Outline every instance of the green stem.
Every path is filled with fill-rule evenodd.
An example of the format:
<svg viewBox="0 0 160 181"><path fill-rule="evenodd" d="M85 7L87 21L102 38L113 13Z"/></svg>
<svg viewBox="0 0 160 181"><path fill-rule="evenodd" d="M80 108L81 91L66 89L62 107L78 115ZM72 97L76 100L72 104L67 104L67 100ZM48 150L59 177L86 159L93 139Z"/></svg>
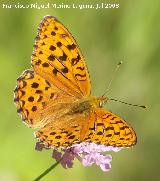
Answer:
<svg viewBox="0 0 160 181"><path fill-rule="evenodd" d="M46 170L35 179L34 180L34 181L38 181L43 177L46 175L60 163L61 159L52 165Z"/></svg>

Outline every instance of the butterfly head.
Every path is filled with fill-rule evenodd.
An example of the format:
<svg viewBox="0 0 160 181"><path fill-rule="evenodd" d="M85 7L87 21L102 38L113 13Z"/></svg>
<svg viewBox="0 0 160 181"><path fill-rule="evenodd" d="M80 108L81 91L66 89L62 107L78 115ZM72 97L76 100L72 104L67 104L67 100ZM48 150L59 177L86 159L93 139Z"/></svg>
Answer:
<svg viewBox="0 0 160 181"><path fill-rule="evenodd" d="M98 98L99 102L99 107L102 107L104 103L105 104L107 102L108 98L103 96Z"/></svg>
<svg viewBox="0 0 160 181"><path fill-rule="evenodd" d="M93 106L94 105L93 107L99 107L101 108L103 105L104 104L107 102L107 97L102 96L102 97L95 98L93 102Z"/></svg>

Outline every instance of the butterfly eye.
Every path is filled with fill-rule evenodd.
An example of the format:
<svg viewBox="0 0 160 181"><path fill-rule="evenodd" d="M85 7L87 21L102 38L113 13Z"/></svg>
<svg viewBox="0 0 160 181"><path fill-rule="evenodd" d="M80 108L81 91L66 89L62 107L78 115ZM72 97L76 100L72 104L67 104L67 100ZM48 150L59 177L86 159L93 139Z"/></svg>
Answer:
<svg viewBox="0 0 160 181"><path fill-rule="evenodd" d="M100 100L99 105L100 109L102 106L102 102Z"/></svg>

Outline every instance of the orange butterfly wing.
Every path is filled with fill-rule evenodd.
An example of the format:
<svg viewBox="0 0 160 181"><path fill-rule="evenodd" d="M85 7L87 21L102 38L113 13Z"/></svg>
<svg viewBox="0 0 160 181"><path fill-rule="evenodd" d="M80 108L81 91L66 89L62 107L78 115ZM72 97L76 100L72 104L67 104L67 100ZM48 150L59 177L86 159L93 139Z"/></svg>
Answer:
<svg viewBox="0 0 160 181"><path fill-rule="evenodd" d="M53 147L60 147L58 146L66 147L70 146L70 145L82 142L92 142L109 146L122 147L129 147L135 145L137 141L137 138L135 133L133 129L121 118L110 112L103 109L98 108L94 110L93 110L88 114L81 114L75 117L69 118L68 119L70 123L70 125L66 124L66 125L61 124L61 126L60 127L54 126L54 124L47 125L43 128L36 132L36 135L45 145ZM60 120L61 123L64 120ZM66 116L64 119L67 120Z"/></svg>
<svg viewBox="0 0 160 181"><path fill-rule="evenodd" d="M85 115L83 114L79 114L75 115L70 115L63 117L62 117L58 120L47 125L36 132L35 131L35 136L41 141L42 141L45 146L50 147L67 147L73 145L71 144L79 143L82 141L81 137L81 133L83 129L83 125L88 122L86 122Z"/></svg>
<svg viewBox="0 0 160 181"><path fill-rule="evenodd" d="M55 18L51 16L46 16L42 21L39 27L39 30L36 39L32 56L32 64L34 71L52 84L61 89L62 89L69 94L76 96L77 98L81 98L83 96L89 96L91 91L91 87L89 75L87 68L85 64L84 58L75 40L64 25Z"/></svg>
<svg viewBox="0 0 160 181"><path fill-rule="evenodd" d="M53 85L51 85L48 81L44 79L33 71L34 70L27 70L22 73L22 74L17 80L17 84L14 93L14 100L17 108L17 112L20 113L21 116L24 122L28 124L28 126L38 128L36 127L41 127L47 124L47 122L50 122L51 117L61 113L60 106L63 110L65 108L61 106L62 103L65 107L65 103L72 102L76 99L70 96L71 95L66 94L62 91Z"/></svg>
<svg viewBox="0 0 160 181"><path fill-rule="evenodd" d="M135 145L137 141L137 138L135 133L131 126L121 118L111 112L108 111L100 108L97 108L91 113L94 114L93 118L89 120L89 128L84 139L84 141L95 142L101 144L110 146L123 147L129 147Z"/></svg>
<svg viewBox="0 0 160 181"><path fill-rule="evenodd" d="M28 70L23 73L20 78L17 79L17 85L15 91L15 100L17 110L21 115L23 120L31 127L41 127L45 125L49 122L53 121L52 117L56 117L56 114L60 114L59 109L61 109L61 115L65 110L65 105L74 101L83 96L90 94L91 88L89 76L84 60L79 48L71 34L68 31L60 22L53 17L47 15L42 21L39 27L39 30L36 39L32 56L32 62L33 70ZM38 87L31 86L33 84L38 85ZM55 52L53 49L54 45L56 48ZM66 59L63 58L67 55ZM64 103L61 105L58 103ZM54 32L56 34L53 36Z"/></svg>

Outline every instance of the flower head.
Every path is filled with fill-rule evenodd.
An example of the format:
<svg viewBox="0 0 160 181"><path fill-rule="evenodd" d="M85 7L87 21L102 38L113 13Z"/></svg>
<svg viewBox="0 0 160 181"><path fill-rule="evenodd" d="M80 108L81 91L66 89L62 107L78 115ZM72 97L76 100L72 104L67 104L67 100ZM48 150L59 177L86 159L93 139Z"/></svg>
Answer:
<svg viewBox="0 0 160 181"><path fill-rule="evenodd" d="M83 143L73 145L70 147L63 149L61 147L61 150L54 149L52 154L52 158L56 159L55 160L60 162L63 168L67 169L68 168L72 168L74 159L77 158L85 167L93 165L94 163L101 168L105 172L110 170L111 169L111 165L112 157L110 154L105 154L105 152L110 151L119 152L122 148L119 147L107 146L94 143L82 142ZM45 147L41 145L43 144L38 142L36 145L36 149L40 151Z"/></svg>

